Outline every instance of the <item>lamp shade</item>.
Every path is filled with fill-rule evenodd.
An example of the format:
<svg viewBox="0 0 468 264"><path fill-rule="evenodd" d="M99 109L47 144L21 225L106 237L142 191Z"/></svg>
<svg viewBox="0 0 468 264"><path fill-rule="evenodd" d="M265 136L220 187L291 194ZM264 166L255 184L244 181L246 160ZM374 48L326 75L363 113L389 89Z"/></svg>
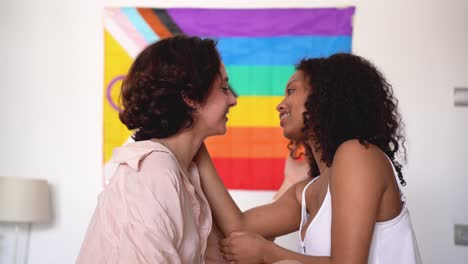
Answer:
<svg viewBox="0 0 468 264"><path fill-rule="evenodd" d="M46 222L50 221L51 215L51 201L49 189L49 186L46 180L36 179L28 179L12 177L0 177L0 222L14 222L33 223Z"/></svg>

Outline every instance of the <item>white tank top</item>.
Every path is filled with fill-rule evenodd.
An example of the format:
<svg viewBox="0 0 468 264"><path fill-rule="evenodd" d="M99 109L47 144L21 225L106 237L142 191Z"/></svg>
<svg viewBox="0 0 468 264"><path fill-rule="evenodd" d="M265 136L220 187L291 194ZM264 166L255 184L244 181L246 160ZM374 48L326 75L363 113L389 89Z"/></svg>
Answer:
<svg viewBox="0 0 468 264"><path fill-rule="evenodd" d="M408 264L421 263L421 260L410 217L406 204L406 198L399 187L403 205L400 214L396 217L390 220L383 222L376 222L368 259L368 264L384 264L391 263ZM302 230L309 217L306 206L305 193L307 189L319 176L313 179L307 184L302 193L302 207L300 228L298 233L299 239L299 252L306 255L321 256L331 256L331 231L332 209L330 190L328 186L324 200L316 215L309 225L305 233L304 240L301 238ZM392 163L394 174L397 175Z"/></svg>

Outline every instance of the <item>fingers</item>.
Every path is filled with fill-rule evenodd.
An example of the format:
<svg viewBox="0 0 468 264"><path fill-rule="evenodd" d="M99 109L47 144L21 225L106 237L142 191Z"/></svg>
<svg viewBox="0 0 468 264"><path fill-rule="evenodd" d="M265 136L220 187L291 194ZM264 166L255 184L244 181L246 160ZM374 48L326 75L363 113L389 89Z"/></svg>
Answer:
<svg viewBox="0 0 468 264"><path fill-rule="evenodd" d="M221 248L226 247L232 247L233 244L236 239L236 237L243 235L242 232L234 232L230 234L228 238L222 239L219 241L219 245Z"/></svg>
<svg viewBox="0 0 468 264"><path fill-rule="evenodd" d="M230 254L232 255L233 253L232 248L228 246L222 246L224 247L220 247L221 252L224 254Z"/></svg>
<svg viewBox="0 0 468 264"><path fill-rule="evenodd" d="M235 260L236 260L234 254L232 250L231 243L231 238L225 238L227 239L222 239L220 242L220 251L222 252L223 258L229 262L230 263L236 263Z"/></svg>
<svg viewBox="0 0 468 264"><path fill-rule="evenodd" d="M239 254L238 249L239 242L243 240L239 237L248 235L248 233L246 232L232 232L228 237L219 241L220 250L222 253L225 260L229 261L229 263L238 263L239 259L237 254ZM237 253L233 252L236 251Z"/></svg>
<svg viewBox="0 0 468 264"><path fill-rule="evenodd" d="M231 245L231 239L229 238L224 238L226 239L221 239L219 242L220 247L227 247Z"/></svg>
<svg viewBox="0 0 468 264"><path fill-rule="evenodd" d="M228 254L224 254L223 256L225 260L229 261L231 263L235 263L236 260L234 255Z"/></svg>
<svg viewBox="0 0 468 264"><path fill-rule="evenodd" d="M225 247L221 247L221 251L225 260L229 261L229 263L235 263L236 258L232 251L232 248L231 248L227 246L223 246Z"/></svg>
<svg viewBox="0 0 468 264"><path fill-rule="evenodd" d="M234 238L248 234L245 232L241 232L235 231L237 232L232 232L227 238L223 239L221 239L219 243L221 247L222 246L231 246L234 239Z"/></svg>

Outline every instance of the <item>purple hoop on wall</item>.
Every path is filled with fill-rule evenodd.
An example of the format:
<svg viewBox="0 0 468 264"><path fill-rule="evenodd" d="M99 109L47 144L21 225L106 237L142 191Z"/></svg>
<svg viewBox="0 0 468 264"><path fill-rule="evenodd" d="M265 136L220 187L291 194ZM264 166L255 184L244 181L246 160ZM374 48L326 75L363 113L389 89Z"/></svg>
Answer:
<svg viewBox="0 0 468 264"><path fill-rule="evenodd" d="M111 92L113 87L116 82L124 79L125 77L124 75L120 75L111 80L111 81L108 85L106 90L106 94L107 100L113 109L117 111L117 112L121 112L122 110L112 99Z"/></svg>

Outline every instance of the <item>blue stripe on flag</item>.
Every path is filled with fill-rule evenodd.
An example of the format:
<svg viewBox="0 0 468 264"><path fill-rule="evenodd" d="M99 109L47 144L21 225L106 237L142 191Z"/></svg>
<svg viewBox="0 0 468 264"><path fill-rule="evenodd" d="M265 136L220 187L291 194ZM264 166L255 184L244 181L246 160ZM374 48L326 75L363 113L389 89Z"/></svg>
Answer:
<svg viewBox="0 0 468 264"><path fill-rule="evenodd" d="M159 40L159 37L153 31L135 8L130 8L126 7L128 8L122 8L122 12L126 15L133 25L137 30L149 44Z"/></svg>
<svg viewBox="0 0 468 264"><path fill-rule="evenodd" d="M221 54L224 64L229 65L291 65L295 64L301 59L305 57L313 58L329 56L335 53L342 52L348 53L351 52L351 36L295 36L293 37L272 37L256 38L242 37L227 37L215 38L219 41L217 47Z"/></svg>

